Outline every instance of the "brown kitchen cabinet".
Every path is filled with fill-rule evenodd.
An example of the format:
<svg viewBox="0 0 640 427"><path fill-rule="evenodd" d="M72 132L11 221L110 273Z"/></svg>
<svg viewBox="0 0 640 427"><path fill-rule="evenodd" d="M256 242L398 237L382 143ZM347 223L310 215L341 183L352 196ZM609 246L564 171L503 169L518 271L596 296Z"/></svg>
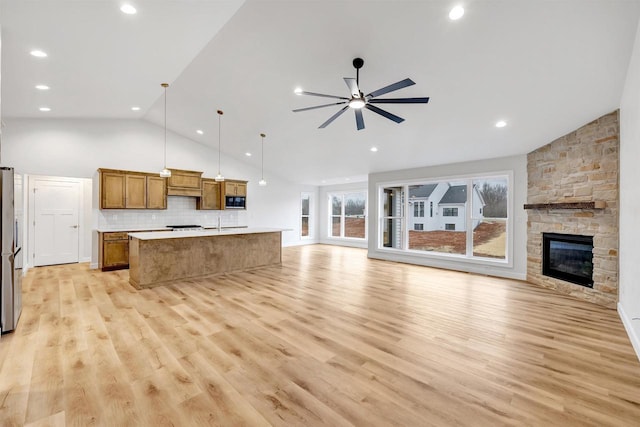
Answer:
<svg viewBox="0 0 640 427"><path fill-rule="evenodd" d="M246 196L247 192L247 183L244 181L235 181L228 180L224 182L225 191L224 192L225 195L240 196Z"/></svg>
<svg viewBox="0 0 640 427"><path fill-rule="evenodd" d="M146 209L147 187L147 177L143 174L137 174L125 173L125 208L130 209Z"/></svg>
<svg viewBox="0 0 640 427"><path fill-rule="evenodd" d="M166 178L163 178L156 175L146 175L146 209L167 209L167 199Z"/></svg>
<svg viewBox="0 0 640 427"><path fill-rule="evenodd" d="M220 183L212 179L202 178L202 196L196 200L196 209L201 210L220 210L222 205L221 188Z"/></svg>
<svg viewBox="0 0 640 427"><path fill-rule="evenodd" d="M202 191L202 172L175 169L171 169L171 175L167 180L167 195L201 197Z"/></svg>
<svg viewBox="0 0 640 427"><path fill-rule="evenodd" d="M141 172L105 169L99 169L100 175L100 209L166 209L167 205L167 184L166 179L154 174Z"/></svg>
<svg viewBox="0 0 640 427"><path fill-rule="evenodd" d="M100 264L102 271L108 271L112 270L125 269L129 267L129 247L128 232L101 232L100 247Z"/></svg>
<svg viewBox="0 0 640 427"><path fill-rule="evenodd" d="M125 175L122 171L100 170L100 209L125 209Z"/></svg>

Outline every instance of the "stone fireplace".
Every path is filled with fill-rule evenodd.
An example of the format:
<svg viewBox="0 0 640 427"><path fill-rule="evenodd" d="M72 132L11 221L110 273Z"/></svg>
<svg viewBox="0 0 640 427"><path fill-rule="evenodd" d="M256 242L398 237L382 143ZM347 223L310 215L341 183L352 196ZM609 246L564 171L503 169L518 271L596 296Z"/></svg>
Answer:
<svg viewBox="0 0 640 427"><path fill-rule="evenodd" d="M614 111L528 154L527 158L528 178L527 210L528 214L527 233L527 280L532 283L615 309L618 297L618 223L619 111ZM588 285L575 283L575 276L549 275L543 273L544 235L573 235L593 242L591 281ZM578 261L572 260L573 267L566 263L560 269L586 276L586 266L579 272L576 266ZM585 254L573 251L572 255L588 258ZM571 247L556 244L558 250Z"/></svg>

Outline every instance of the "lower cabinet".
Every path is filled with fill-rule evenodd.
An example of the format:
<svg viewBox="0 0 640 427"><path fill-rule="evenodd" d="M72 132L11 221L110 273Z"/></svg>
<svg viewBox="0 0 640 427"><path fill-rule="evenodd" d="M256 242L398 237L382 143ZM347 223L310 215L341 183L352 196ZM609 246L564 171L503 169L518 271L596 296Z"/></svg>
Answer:
<svg viewBox="0 0 640 427"><path fill-rule="evenodd" d="M101 267L102 271L125 269L129 267L129 247L128 232L105 232L101 234L102 238L100 243L101 247Z"/></svg>

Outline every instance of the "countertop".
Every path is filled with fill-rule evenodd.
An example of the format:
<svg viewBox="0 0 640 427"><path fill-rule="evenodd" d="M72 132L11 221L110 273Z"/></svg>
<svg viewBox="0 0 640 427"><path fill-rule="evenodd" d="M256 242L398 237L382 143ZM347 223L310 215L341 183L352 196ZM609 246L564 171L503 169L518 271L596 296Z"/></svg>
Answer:
<svg viewBox="0 0 640 427"><path fill-rule="evenodd" d="M142 240L171 239L180 238L203 237L227 235L238 235L247 234L266 233L287 231L287 229L275 228L250 228L246 227L230 228L224 228L220 231L216 229L207 229L200 231L174 231L170 233L139 232L129 233L130 237Z"/></svg>
<svg viewBox="0 0 640 427"><path fill-rule="evenodd" d="M100 233L113 232L140 232L163 231L171 231L171 228L160 226L154 227L130 227L104 228L99 228L95 230ZM229 229L236 229L247 228L247 226L222 226L222 230ZM207 230L216 229L217 231L217 225L204 225L203 228Z"/></svg>

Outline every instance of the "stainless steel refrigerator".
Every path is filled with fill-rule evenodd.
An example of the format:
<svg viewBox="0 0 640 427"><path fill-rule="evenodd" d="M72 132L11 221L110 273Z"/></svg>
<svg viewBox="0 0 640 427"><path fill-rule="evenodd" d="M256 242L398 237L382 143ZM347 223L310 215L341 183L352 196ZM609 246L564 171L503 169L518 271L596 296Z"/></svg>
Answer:
<svg viewBox="0 0 640 427"><path fill-rule="evenodd" d="M21 313L22 303L22 240L23 197L22 188L22 176L14 174L14 168L0 167L0 189L1 193L0 208L1 276L0 309L1 333L12 331L16 328Z"/></svg>

